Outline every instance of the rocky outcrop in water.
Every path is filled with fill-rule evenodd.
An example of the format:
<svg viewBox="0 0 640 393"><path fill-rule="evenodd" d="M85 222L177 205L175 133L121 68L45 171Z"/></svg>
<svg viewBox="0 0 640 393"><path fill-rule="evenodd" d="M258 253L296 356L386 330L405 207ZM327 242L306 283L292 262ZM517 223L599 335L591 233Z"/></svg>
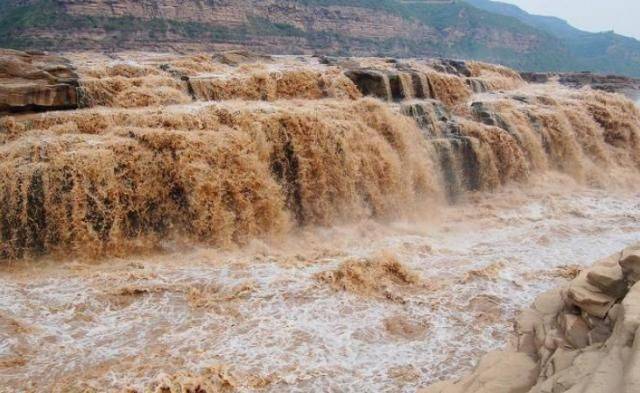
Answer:
<svg viewBox="0 0 640 393"><path fill-rule="evenodd" d="M539 296L530 308L521 313L515 324L516 343L512 351L494 352L484 356L473 373L457 381L441 382L422 390L421 393L516 393L520 392L539 393L631 393L640 391L640 243L598 262L593 267L583 271L565 287L547 292Z"/></svg>
<svg viewBox="0 0 640 393"><path fill-rule="evenodd" d="M24 52L5 49L0 49L0 112L15 112L39 110L64 109L76 108L78 104L77 88L78 84L78 77L69 61L64 58L40 52Z"/></svg>

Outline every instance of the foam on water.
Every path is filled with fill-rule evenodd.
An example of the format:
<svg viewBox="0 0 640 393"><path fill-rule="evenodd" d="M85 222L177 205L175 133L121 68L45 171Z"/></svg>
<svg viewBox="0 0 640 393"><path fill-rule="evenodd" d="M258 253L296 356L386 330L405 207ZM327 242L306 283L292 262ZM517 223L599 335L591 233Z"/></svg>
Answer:
<svg viewBox="0 0 640 393"><path fill-rule="evenodd" d="M56 264L20 262L18 266L5 266L0 274L1 360L17 359L13 366L0 368L0 376L8 391L66 389L72 386L93 386L102 391L147 386L161 371L170 374L184 370L196 373L209 366L222 364L230 366L239 391L256 391L255 377L267 381L266 392L338 391L349 392L410 391L436 380L464 373L481 353L506 345L516 311L531 302L536 294L559 283L553 269L567 265L586 265L640 239L638 196L585 190L560 193L550 197L508 189L480 200L442 210L439 223L418 224L398 223L385 225L371 222L353 226L309 230L276 246L255 242L243 250L227 252L203 249L163 256L108 261L101 263L68 262ZM401 299L384 300L335 291L313 279L317 273L334 269L347 258L372 256L382 251L393 253L404 266L419 273L425 285L400 295ZM415 339L399 336L385 329L385 320L397 317L428 328L426 336Z"/></svg>

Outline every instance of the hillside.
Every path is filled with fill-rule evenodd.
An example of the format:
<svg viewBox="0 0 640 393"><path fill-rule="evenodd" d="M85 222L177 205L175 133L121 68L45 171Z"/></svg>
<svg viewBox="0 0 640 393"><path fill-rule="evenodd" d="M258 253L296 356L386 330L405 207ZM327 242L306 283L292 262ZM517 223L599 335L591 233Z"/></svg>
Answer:
<svg viewBox="0 0 640 393"><path fill-rule="evenodd" d="M118 0L5 0L0 5L0 46L17 49L94 50L112 51L126 49L169 51L217 50L242 47L265 53L313 53L356 56L371 55L405 57L452 57L474 59L500 63L520 69L535 71L564 71L590 68L594 71L640 75L640 45L638 41L618 36L590 35L584 40L567 25L566 38L559 41L557 29L541 23L534 23L519 15L501 11L500 7L489 9L478 2L473 5L460 1L338 0L161 0Z"/></svg>
<svg viewBox="0 0 640 393"><path fill-rule="evenodd" d="M590 33L575 28L563 20L555 17L535 15L529 14L518 7L510 4L487 0L466 0L469 4L486 11L517 19L523 23L551 34L560 39L571 54L574 60L573 69L588 70L609 73L615 73L636 76L640 76L640 41L611 32Z"/></svg>

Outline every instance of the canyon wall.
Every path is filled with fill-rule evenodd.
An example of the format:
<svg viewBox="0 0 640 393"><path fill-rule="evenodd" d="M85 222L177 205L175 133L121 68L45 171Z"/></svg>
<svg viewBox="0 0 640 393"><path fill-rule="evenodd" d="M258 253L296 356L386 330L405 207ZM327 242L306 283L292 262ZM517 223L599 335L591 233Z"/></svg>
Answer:
<svg viewBox="0 0 640 393"><path fill-rule="evenodd" d="M180 53L233 49L247 49L266 54L310 54L317 53L347 56L373 56L385 55L409 57L440 56L483 59L533 69L542 64L551 67L570 60L565 49L549 36L528 26L474 8L463 2L400 2L393 0L375 1L351 0L344 2L332 0L270 0L266 1L246 0L235 1L171 0L117 1L95 0L9 0L0 6L0 45L17 49L118 51L123 50L151 50L160 52L173 51Z"/></svg>

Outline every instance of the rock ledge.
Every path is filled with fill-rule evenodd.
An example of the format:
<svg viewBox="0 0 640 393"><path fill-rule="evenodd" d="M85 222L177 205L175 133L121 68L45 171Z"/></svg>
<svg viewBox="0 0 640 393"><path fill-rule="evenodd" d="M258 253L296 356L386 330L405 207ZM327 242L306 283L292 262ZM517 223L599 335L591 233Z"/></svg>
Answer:
<svg viewBox="0 0 640 393"><path fill-rule="evenodd" d="M69 61L62 57L47 54L43 52L24 52L6 49L0 49L0 113L34 111L61 109L73 109L78 107L78 77Z"/></svg>

